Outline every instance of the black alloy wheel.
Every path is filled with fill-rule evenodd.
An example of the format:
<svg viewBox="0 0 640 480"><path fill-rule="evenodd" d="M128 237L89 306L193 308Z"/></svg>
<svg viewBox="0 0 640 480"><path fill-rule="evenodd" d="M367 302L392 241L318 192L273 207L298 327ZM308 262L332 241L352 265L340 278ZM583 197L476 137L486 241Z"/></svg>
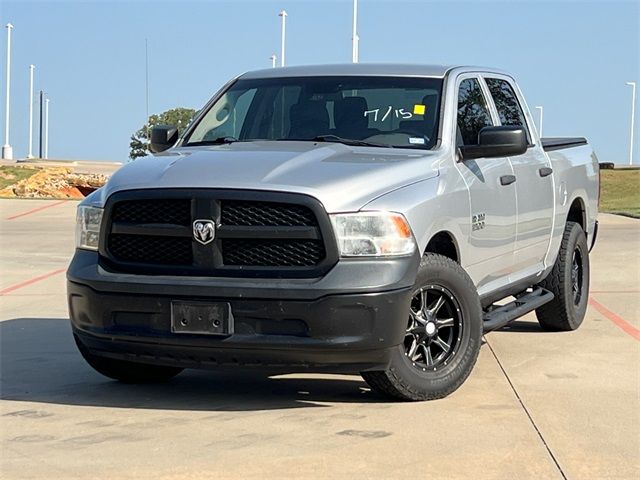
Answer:
<svg viewBox="0 0 640 480"><path fill-rule="evenodd" d="M583 287L583 264L580 250L576 248L573 253L571 271L571 278L572 290L574 305L579 305L580 301L582 297Z"/></svg>
<svg viewBox="0 0 640 480"><path fill-rule="evenodd" d="M536 315L541 326L544 330L555 331L572 331L577 329L584 320L588 303L590 272L589 253L586 234L579 223L568 221L565 227L558 254L551 272L547 276L539 285L552 293L555 297L551 301L536 309Z"/></svg>
<svg viewBox="0 0 640 480"><path fill-rule="evenodd" d="M458 302L448 289L438 285L427 285L418 290L412 298L404 345L406 355L414 367L423 371L434 370L446 365L455 354L461 339L463 328L462 314Z"/></svg>
<svg viewBox="0 0 640 480"><path fill-rule="evenodd" d="M475 285L465 270L453 259L434 253L426 253L422 258L405 317L389 320L397 321L399 344L391 352L387 369L361 372L363 377L373 390L386 396L408 401L430 400L445 397L460 387L470 373L476 361L480 349L483 325L481 304Z"/></svg>

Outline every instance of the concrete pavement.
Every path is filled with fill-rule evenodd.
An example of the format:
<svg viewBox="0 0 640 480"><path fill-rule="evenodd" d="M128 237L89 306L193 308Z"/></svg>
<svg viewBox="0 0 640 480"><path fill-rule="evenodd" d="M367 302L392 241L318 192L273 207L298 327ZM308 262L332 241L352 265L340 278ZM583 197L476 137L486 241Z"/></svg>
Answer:
<svg viewBox="0 0 640 480"><path fill-rule="evenodd" d="M75 202L0 200L0 477L8 479L49 478L177 478L181 479L212 478L527 478L616 479L640 477L640 226L637 220L601 214L600 240L592 255L592 291L590 308L582 328L572 333L542 333L532 314L504 330L488 334L472 377L456 392L444 400L416 404L390 402L372 393L358 376L304 374L269 376L260 372L228 372L187 371L166 385L126 386L101 377L86 365L73 345L66 312L64 269L72 253Z"/></svg>

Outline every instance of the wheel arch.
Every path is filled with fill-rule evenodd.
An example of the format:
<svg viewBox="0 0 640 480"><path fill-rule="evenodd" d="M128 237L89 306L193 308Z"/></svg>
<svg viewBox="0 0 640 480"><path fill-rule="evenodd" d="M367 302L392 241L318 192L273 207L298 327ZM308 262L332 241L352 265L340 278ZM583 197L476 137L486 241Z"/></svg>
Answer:
<svg viewBox="0 0 640 480"><path fill-rule="evenodd" d="M441 230L431 236L423 253L423 254L430 253L434 253L439 254L451 259L461 265L460 250L454 235L450 232L446 230Z"/></svg>
<svg viewBox="0 0 640 480"><path fill-rule="evenodd" d="M587 232L588 231L586 206L584 200L579 195L573 199L568 211L567 214L566 222L573 222L577 223L582 227L583 231Z"/></svg>

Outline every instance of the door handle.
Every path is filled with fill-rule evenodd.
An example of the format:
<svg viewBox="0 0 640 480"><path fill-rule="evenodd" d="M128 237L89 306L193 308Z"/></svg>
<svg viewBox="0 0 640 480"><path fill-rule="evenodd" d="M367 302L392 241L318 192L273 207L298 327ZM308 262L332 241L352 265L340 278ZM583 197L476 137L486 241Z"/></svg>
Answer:
<svg viewBox="0 0 640 480"><path fill-rule="evenodd" d="M543 167L539 169L539 173L540 177L545 177L550 175L553 173L553 169L549 167Z"/></svg>
<svg viewBox="0 0 640 480"><path fill-rule="evenodd" d="M509 185L515 182L516 181L516 177L513 175L504 175L500 177L500 184L504 186Z"/></svg>

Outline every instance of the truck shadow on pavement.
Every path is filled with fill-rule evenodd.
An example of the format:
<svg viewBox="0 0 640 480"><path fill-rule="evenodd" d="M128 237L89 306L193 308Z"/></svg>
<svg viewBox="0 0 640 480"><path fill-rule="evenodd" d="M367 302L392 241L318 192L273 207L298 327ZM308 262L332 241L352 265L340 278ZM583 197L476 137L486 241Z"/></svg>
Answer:
<svg viewBox="0 0 640 480"><path fill-rule="evenodd" d="M0 322L0 399L67 405L207 411L245 411L331 407L325 403L356 403L389 402L370 391L359 376L335 375L271 375L265 372L241 370L211 371L187 370L168 383L153 385L126 385L108 379L95 372L85 363L74 344L68 319L52 318L21 318Z"/></svg>

